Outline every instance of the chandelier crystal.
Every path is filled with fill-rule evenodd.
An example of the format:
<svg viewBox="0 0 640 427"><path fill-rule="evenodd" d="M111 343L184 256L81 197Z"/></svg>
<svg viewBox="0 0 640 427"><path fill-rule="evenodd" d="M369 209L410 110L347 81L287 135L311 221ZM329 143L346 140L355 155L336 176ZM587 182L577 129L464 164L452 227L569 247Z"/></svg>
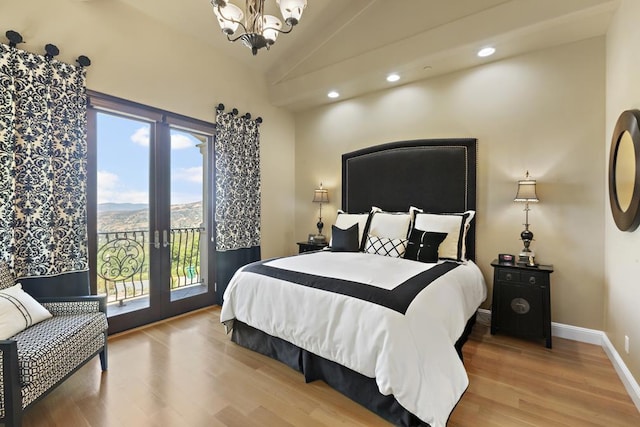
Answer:
<svg viewBox="0 0 640 427"><path fill-rule="evenodd" d="M228 40L234 42L240 40L252 50L253 55L257 54L258 50L265 47L269 49L275 42L280 33L289 33L298 23L307 4L307 0L276 0L287 28L283 29L282 21L278 17L264 14L265 0L245 0L245 11L226 0L211 0L214 13L223 32L227 36Z"/></svg>

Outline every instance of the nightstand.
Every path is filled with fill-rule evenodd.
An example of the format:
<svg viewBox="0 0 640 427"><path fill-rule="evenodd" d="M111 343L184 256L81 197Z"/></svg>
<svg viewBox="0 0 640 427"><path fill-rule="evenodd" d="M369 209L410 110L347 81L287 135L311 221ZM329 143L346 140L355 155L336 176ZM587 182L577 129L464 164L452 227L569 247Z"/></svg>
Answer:
<svg viewBox="0 0 640 427"><path fill-rule="evenodd" d="M316 242L297 242L297 243L299 247L299 253L301 253L320 250L329 245L325 242L320 243Z"/></svg>
<svg viewBox="0 0 640 427"><path fill-rule="evenodd" d="M550 305L550 275L553 271L553 265L539 265L534 267L523 264L505 264L494 260L491 264L494 268L493 294L491 324L491 334L501 332L527 338L545 339L547 348L552 348Z"/></svg>

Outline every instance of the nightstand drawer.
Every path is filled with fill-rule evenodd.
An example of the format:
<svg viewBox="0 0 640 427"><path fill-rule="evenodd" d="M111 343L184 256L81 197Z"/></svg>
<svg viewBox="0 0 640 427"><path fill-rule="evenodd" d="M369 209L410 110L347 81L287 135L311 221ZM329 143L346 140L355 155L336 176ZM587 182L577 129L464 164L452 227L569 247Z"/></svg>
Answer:
<svg viewBox="0 0 640 427"><path fill-rule="evenodd" d="M521 274L521 283L525 285L540 286L547 286L549 282L549 275L546 273L525 272Z"/></svg>
<svg viewBox="0 0 640 427"><path fill-rule="evenodd" d="M497 280L503 281L506 282L513 282L520 283L520 272L516 270L508 269L500 269L496 271L497 273Z"/></svg>

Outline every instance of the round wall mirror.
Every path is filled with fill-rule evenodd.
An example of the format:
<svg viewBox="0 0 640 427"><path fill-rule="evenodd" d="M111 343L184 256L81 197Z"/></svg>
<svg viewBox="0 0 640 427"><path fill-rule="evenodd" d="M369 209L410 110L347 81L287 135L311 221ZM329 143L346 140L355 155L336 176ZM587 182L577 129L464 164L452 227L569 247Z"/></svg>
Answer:
<svg viewBox="0 0 640 427"><path fill-rule="evenodd" d="M640 223L640 166L637 162L640 158L640 130L639 126L640 116L640 110L629 110L622 113L618 119L612 136L609 166L609 188L610 202L613 218L619 229L623 231L633 231Z"/></svg>

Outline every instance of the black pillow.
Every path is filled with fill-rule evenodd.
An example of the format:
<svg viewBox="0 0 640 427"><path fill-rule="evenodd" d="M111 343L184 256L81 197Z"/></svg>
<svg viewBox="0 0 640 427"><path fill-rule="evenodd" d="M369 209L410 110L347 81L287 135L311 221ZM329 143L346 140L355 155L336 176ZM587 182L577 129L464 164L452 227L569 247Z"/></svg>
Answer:
<svg viewBox="0 0 640 427"><path fill-rule="evenodd" d="M359 225L357 223L346 229L341 229L332 224L332 231L331 250L338 252L359 252Z"/></svg>
<svg viewBox="0 0 640 427"><path fill-rule="evenodd" d="M447 235L447 233L434 232L429 232L417 229L412 229L409 236L409 239L405 253L404 258L427 263L434 263L438 261L438 247L443 242Z"/></svg>

